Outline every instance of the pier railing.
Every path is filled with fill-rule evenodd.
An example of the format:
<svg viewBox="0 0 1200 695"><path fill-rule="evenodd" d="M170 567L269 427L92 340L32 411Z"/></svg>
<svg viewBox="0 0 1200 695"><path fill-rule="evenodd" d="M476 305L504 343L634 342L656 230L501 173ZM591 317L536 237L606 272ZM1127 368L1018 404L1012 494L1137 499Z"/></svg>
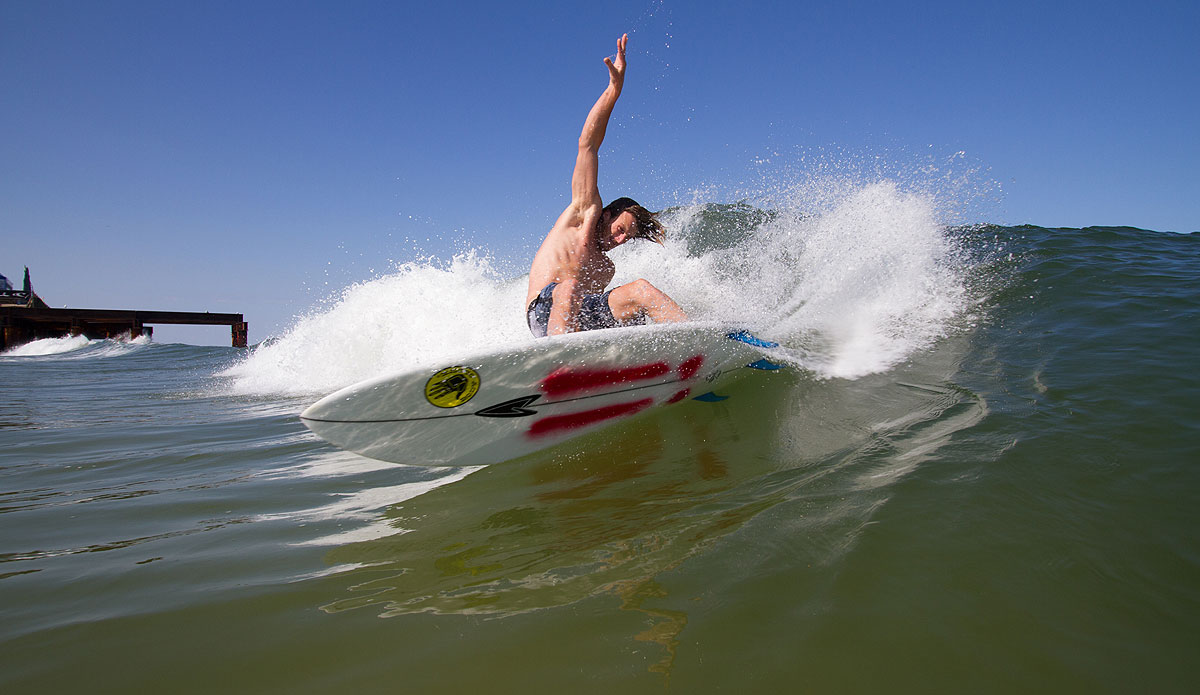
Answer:
<svg viewBox="0 0 1200 695"><path fill-rule="evenodd" d="M23 305L29 302L32 292L28 291L11 289L0 289L0 303L9 304L18 304Z"/></svg>

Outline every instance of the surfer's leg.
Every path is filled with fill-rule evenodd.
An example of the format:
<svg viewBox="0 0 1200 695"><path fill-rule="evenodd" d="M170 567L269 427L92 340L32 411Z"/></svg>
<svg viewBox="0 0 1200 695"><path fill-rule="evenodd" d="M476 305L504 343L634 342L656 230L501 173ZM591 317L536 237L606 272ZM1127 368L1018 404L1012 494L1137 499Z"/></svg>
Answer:
<svg viewBox="0 0 1200 695"><path fill-rule="evenodd" d="M686 321L688 318L686 312L666 294L644 279L640 279L616 288L609 295L609 305L617 321L626 322L648 315L655 323L668 323Z"/></svg>
<svg viewBox="0 0 1200 695"><path fill-rule="evenodd" d="M530 304L527 310L527 321L532 334L535 338L547 337L549 318L553 302L553 291L558 283L549 283Z"/></svg>
<svg viewBox="0 0 1200 695"><path fill-rule="evenodd" d="M579 330L583 331L617 327L620 323L613 314L609 305L608 298L612 291L601 294L590 294L584 296L578 320Z"/></svg>

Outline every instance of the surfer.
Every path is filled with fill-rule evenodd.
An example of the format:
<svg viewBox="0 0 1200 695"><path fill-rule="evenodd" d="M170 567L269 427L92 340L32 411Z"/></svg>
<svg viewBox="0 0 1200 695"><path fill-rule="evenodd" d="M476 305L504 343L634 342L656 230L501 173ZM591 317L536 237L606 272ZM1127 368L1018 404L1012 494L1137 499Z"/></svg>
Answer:
<svg viewBox="0 0 1200 695"><path fill-rule="evenodd" d="M651 319L656 323L687 321L685 311L668 296L643 278L604 292L615 275L615 265L606 253L631 239L647 239L661 244L665 236L664 226L651 213L630 198L620 198L604 206L598 190L598 154L610 116L623 87L626 64L627 33L618 40L616 56L603 59L609 71L609 84L588 114L580 136L578 153L571 184L572 200L558 218L533 259L526 302L528 324L535 337L619 326Z"/></svg>

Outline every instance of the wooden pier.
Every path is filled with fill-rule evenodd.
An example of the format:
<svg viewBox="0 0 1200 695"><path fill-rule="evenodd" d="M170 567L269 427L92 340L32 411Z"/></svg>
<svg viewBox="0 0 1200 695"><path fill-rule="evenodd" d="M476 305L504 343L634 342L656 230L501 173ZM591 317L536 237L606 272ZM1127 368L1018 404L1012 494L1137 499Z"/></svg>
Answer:
<svg viewBox="0 0 1200 695"><path fill-rule="evenodd" d="M21 290L15 289L6 277L0 274L0 352L34 340L80 335L92 339L116 338L127 335L131 338L153 335L153 328L147 324L226 325L231 327L232 346L246 348L248 341L248 326L242 314L187 312L54 308L49 307L33 290L28 267L25 267Z"/></svg>
<svg viewBox="0 0 1200 695"><path fill-rule="evenodd" d="M232 346L246 348L248 339L248 325L241 314L197 312L147 311L91 309L50 308L43 306L0 306L0 351L38 339L81 335L91 339L113 338L128 335L132 338L152 335L153 329L149 324L225 325L231 326Z"/></svg>

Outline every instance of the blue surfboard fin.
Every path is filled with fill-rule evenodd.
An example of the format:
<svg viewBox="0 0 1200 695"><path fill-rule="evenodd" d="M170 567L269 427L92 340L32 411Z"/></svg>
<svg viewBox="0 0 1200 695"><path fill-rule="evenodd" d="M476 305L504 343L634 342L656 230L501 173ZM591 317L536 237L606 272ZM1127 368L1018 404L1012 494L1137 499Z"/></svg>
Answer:
<svg viewBox="0 0 1200 695"><path fill-rule="evenodd" d="M712 403L719 402L728 399L728 396L721 396L711 391L692 398L694 400Z"/></svg>
<svg viewBox="0 0 1200 695"><path fill-rule="evenodd" d="M775 364L765 359L761 359L757 361L749 364L748 363L747 367L758 370L771 371L783 369L783 365Z"/></svg>
<svg viewBox="0 0 1200 695"><path fill-rule="evenodd" d="M760 339L747 331L743 330L727 334L727 338L748 344L752 346L764 348L775 348L779 346L779 343Z"/></svg>

